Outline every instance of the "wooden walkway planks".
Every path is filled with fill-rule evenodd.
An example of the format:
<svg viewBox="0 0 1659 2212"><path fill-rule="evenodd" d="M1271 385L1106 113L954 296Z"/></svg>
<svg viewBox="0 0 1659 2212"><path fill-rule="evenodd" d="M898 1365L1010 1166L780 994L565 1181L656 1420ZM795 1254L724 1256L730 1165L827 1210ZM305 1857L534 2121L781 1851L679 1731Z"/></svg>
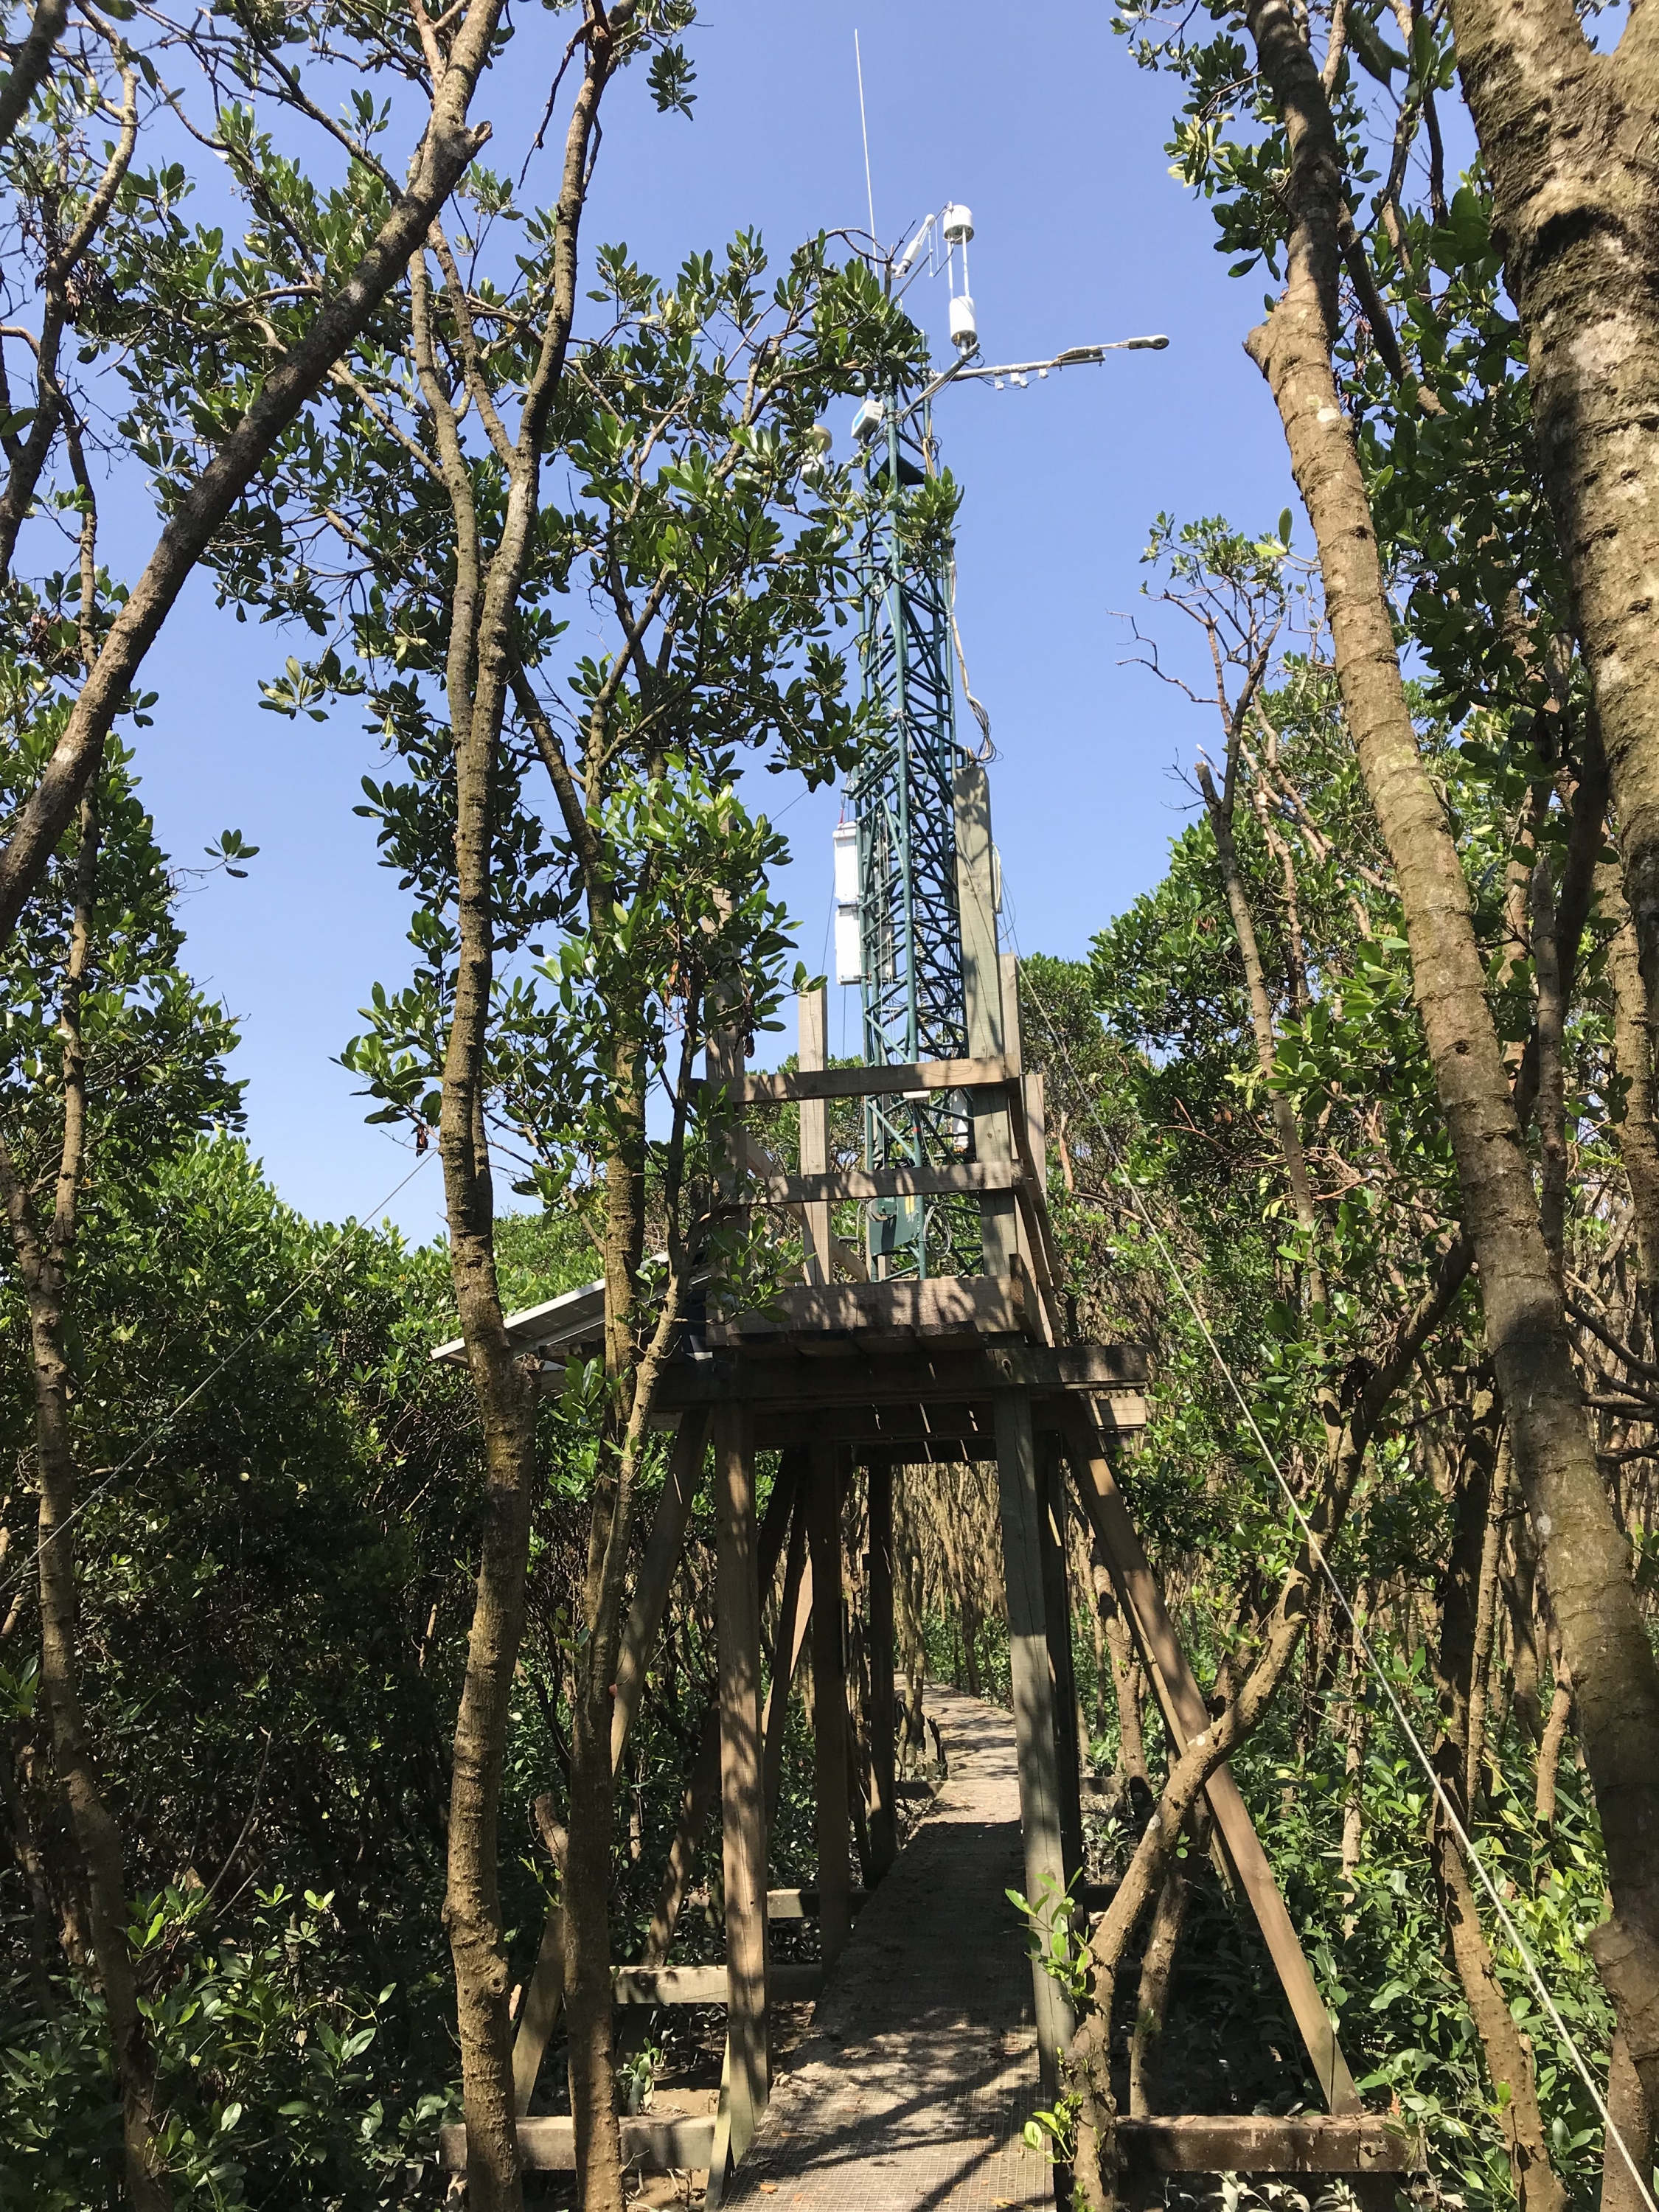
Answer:
<svg viewBox="0 0 1659 2212"><path fill-rule="evenodd" d="M835 2212L1027 2212L1053 2203L1049 2167L1024 2146L1020 2130L1040 2098L1030 1981L1022 1930L1005 1892L1024 1882L1013 1723L1007 1715L930 1683L928 1709L939 1717L950 1761L950 1777L932 1811L864 1908L828 1988L723 2200L727 2208L835 2208Z"/></svg>

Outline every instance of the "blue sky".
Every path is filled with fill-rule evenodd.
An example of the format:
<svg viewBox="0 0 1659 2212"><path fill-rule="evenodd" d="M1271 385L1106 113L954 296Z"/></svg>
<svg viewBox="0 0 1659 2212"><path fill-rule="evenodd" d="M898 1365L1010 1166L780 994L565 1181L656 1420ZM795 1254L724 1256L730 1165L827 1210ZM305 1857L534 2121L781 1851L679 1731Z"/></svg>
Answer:
<svg viewBox="0 0 1659 2212"><path fill-rule="evenodd" d="M1241 342L1261 307L1260 280L1228 281L1207 212L1169 177L1164 149L1176 88L1134 67L1104 5L1060 5L1036 21L1008 5L712 0L689 42L699 72L695 120L656 116L640 81L612 88L585 242L623 239L646 267L667 274L683 256L755 225L778 255L817 228L866 221L853 31L861 33L877 229L892 241L948 198L973 208L972 286L988 358L1031 358L1078 343L1161 330L1171 344L998 395L981 386L947 394L936 421L945 459L965 489L958 547L958 610L974 686L994 717L993 805L1008 903L1021 948L1072 954L1158 875L1186 799L1170 773L1210 731L1200 713L1123 657L1148 522L1157 512L1218 513L1267 530L1293 496L1277 416ZM387 1132L367 1127L349 1079L332 1063L374 982L406 975L405 901L375 861L370 826L351 812L377 750L349 712L321 726L262 713L256 684L290 649L273 631L236 624L198 584L176 612L146 666L160 700L138 763L163 844L185 866L223 828L235 825L262 848L246 883L214 878L187 905L191 966L241 1019L251 1139L285 1199L326 1218L371 1212L412 1163ZM835 797L778 781L769 796L796 854L782 886L809 966L824 966ZM564 20L526 9L507 73L486 85L477 111L492 120L503 158L534 131ZM392 1218L419 1237L441 1224L441 1176L434 1163L390 1206ZM944 280L910 300L945 355ZM147 516L111 517L109 549L148 547ZM856 1033L853 994L832 993L831 1048Z"/></svg>

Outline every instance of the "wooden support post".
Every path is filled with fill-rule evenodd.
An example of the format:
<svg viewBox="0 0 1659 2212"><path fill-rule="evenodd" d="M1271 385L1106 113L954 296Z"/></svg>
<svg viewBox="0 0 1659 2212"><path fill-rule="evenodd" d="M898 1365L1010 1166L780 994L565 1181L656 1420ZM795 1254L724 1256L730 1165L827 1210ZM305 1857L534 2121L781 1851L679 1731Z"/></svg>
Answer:
<svg viewBox="0 0 1659 2212"><path fill-rule="evenodd" d="M1179 1749L1208 1725L1210 1717L1112 1474L1092 1413L1084 1404L1066 1402L1061 1410L1064 1431L1081 1502L1100 1541L1120 1595L1148 1660L1167 1723ZM1206 1790L1216 1826L1255 1917L1292 2012L1316 2079L1330 2112L1337 2114L1359 2111L1360 2100L1332 2022L1249 1815L1228 1765L1213 1774Z"/></svg>
<svg viewBox="0 0 1659 2212"><path fill-rule="evenodd" d="M833 1443L813 1444L807 1504L812 1585L811 1621L818 1880L823 1954L826 1967L833 1966L850 1930L848 1729L843 1639L843 1579L842 1553L840 1455Z"/></svg>
<svg viewBox="0 0 1659 2212"><path fill-rule="evenodd" d="M1073 1619L1065 1547L1066 1511L1060 1441L1050 1431L1038 1437L1039 1523L1048 1661L1054 1714L1061 1839L1068 1893L1077 1895L1071 1885L1080 1881L1085 1868L1080 1790L1082 1748L1079 1735L1077 1693L1073 1649Z"/></svg>
<svg viewBox="0 0 1659 2212"><path fill-rule="evenodd" d="M827 1054L827 1018L825 991L822 988L799 995L799 1067L804 1072L818 1072L825 1066ZM808 1202L804 1208L806 1248L806 1281L822 1286L834 1280L833 1249L829 1203ZM802 1175L827 1173L829 1164L828 1101L803 1099L799 1107L799 1166Z"/></svg>
<svg viewBox="0 0 1659 2212"><path fill-rule="evenodd" d="M1024 1117L1029 1123L1030 1103L1024 1077L1023 1036L1018 989L1018 957L1006 952L1000 957L999 966L1002 1034L1002 1055L1012 1073L1021 1076ZM1019 1259L1031 1278L1037 1278L1038 1270L1024 1208L1016 1203L1014 1231ZM1011 1147L1011 1155L1018 1160L1020 1147L1011 1123L1011 1132L1017 1140Z"/></svg>
<svg viewBox="0 0 1659 2212"><path fill-rule="evenodd" d="M994 899L994 878L988 780L981 764L967 761L957 772L954 787L957 887L963 946L963 969L969 1055L975 1059L996 1060L1003 1056L1005 1031ZM1008 1276L1018 1252L1017 1202L1012 1192L988 1193L981 1199L984 1273L993 1276ZM975 1158L981 1163L1010 1160L1014 1157L1006 1093L969 1093Z"/></svg>
<svg viewBox="0 0 1659 2212"><path fill-rule="evenodd" d="M721 1781L720 1702L718 1693L706 1712L684 1793L681 1816L672 1847L657 1907L642 1948L641 1962L648 1966L664 1963L668 1957L705 1825ZM795 1475L793 1456L787 1455L760 1529L758 1583L763 1593L770 1591L792 1501L799 1495L800 1485Z"/></svg>
<svg viewBox="0 0 1659 2212"><path fill-rule="evenodd" d="M890 1459L878 1453L867 1461L870 1610L868 1654L869 1697L867 1723L871 1755L871 1783L868 1811L872 1874L878 1882L897 1855L896 1807L896 1712L894 1680L894 1615L892 1531L893 1467Z"/></svg>
<svg viewBox="0 0 1659 2212"><path fill-rule="evenodd" d="M1023 1031L1018 994L1018 959L1014 954L1002 954L1000 964L1005 1053L1011 1072L1022 1077L1026 1121L1027 1146L1036 1170L1039 1183L1046 1192L1046 1123L1042 1072L1026 1070L1023 1050Z"/></svg>
<svg viewBox="0 0 1659 2212"><path fill-rule="evenodd" d="M999 1394L995 1409L1000 1500L1010 1647L1011 1682L1019 1778L1026 1895L1046 1928L1065 1907L1066 1872L1054 1702L1046 1622L1036 1456L1029 1399L1022 1391ZM1074 2023L1070 2008L1057 1984L1033 1960L1034 2008L1043 2091L1052 2099L1059 2087L1058 2054L1069 2045Z"/></svg>
<svg viewBox="0 0 1659 2212"><path fill-rule="evenodd" d="M749 1418L742 1405L720 1407L714 1418L717 1532L717 1637L720 1724L720 1764L731 2075L731 2155L740 2160L764 2109L769 2091L767 2037L767 1858L760 1726L761 1631L758 1548Z"/></svg>

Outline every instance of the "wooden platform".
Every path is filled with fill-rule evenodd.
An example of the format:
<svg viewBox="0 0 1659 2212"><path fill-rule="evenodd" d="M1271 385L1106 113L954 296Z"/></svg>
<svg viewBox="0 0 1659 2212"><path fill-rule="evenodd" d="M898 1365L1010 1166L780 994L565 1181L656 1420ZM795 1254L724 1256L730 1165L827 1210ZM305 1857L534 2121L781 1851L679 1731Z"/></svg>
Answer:
<svg viewBox="0 0 1659 2212"><path fill-rule="evenodd" d="M1037 1334L1028 1291L1018 1275L1003 1277L970 1276L793 1286L781 1290L765 1309L708 1323L707 1340L711 1348L752 1344L775 1337L795 1343L817 1336L843 1336L871 1346L896 1339L909 1344L925 1340L930 1350L975 1346L987 1336L1024 1337L1029 1328Z"/></svg>
<svg viewBox="0 0 1659 2212"><path fill-rule="evenodd" d="M746 1316L714 1349L683 1354L666 1371L659 1390L659 1418L666 1423L695 1408L742 1404L751 1417L756 1449L775 1449L817 1440L889 1450L909 1462L995 1459L995 1399L1012 1391L1027 1395L1038 1429L1058 1430L1066 1398L1086 1398L1107 1436L1132 1440L1145 1425L1146 1361L1139 1347L1111 1345L1048 1346L1011 1334L953 1341L907 1335L903 1324L868 1331L827 1326L817 1333L750 1328ZM856 1292L863 1310L915 1311L914 1292L955 1289L956 1284L836 1285L836 1292ZM810 1297L821 1313L846 1316L816 1290Z"/></svg>

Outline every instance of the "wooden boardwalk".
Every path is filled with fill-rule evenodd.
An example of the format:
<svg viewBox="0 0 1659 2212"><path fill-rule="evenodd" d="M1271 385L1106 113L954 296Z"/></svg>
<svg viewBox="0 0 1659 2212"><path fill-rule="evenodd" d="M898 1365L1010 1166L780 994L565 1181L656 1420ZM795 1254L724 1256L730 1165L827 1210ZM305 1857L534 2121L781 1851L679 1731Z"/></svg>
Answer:
<svg viewBox="0 0 1659 2212"><path fill-rule="evenodd" d="M839 2212L989 2212L1050 2205L1053 2183L1047 2162L1024 2147L1020 2131L1039 2099L1030 1972L1022 1929L1005 1893L1024 1877L1012 1718L974 1699L929 1686L928 1708L939 1724L949 1761L949 1782L859 1918L848 1944L724 2200L732 2208L822 2207Z"/></svg>

